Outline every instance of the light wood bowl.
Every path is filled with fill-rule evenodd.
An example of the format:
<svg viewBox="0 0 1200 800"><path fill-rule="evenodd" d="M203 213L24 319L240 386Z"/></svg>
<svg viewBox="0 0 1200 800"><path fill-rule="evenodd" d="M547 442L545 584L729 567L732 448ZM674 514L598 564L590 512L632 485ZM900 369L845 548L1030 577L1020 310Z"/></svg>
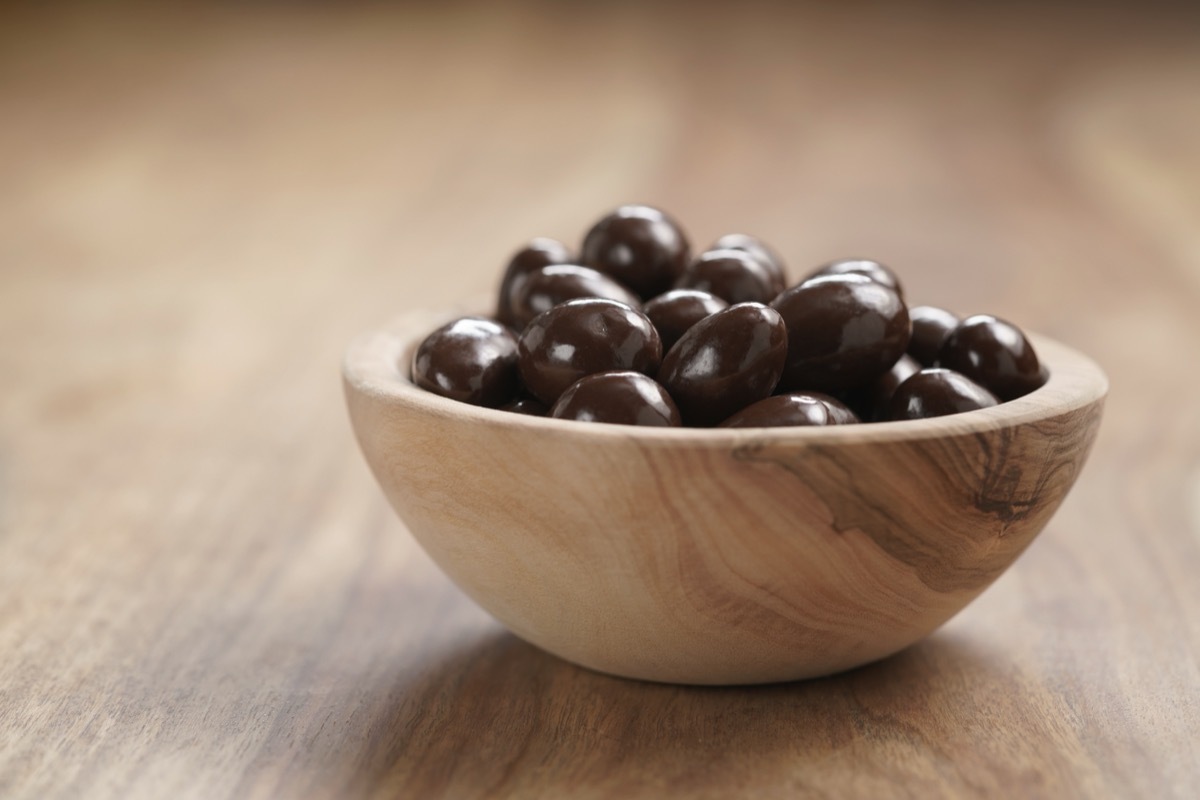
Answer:
<svg viewBox="0 0 1200 800"><path fill-rule="evenodd" d="M1045 337L1031 337L1051 379L1026 397L986 410L928 420L825 428L703 429L638 428L536 418L460 404L417 389L407 377L412 348L449 316L415 312L354 342L344 358L343 375L351 420L364 455L392 505L422 546L460 588L519 636L567 660L603 672L640 679L697 684L743 684L794 680L842 671L893 654L931 633L990 585L1045 526L1075 481L1097 432L1108 384L1104 374L1090 359Z"/></svg>

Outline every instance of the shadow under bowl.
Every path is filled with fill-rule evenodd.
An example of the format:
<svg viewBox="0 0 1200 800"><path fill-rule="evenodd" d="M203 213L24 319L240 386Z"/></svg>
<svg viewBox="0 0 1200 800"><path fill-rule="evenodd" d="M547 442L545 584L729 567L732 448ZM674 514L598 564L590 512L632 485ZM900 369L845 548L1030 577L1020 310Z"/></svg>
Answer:
<svg viewBox="0 0 1200 800"><path fill-rule="evenodd" d="M1044 386L1024 397L988 409L926 420L815 428L672 429L593 424L525 416L458 403L418 389L408 378L409 357L416 344L450 315L419 312L357 339L347 351L342 370L350 416L361 450L392 506L424 549L459 587L516 634L551 653L594 670L638 679L695 684L743 684L785 681L831 674L888 656L929 635L1001 575L1044 527L1074 484L1098 430L1108 381L1097 364L1047 337L1030 337L1051 377Z"/></svg>

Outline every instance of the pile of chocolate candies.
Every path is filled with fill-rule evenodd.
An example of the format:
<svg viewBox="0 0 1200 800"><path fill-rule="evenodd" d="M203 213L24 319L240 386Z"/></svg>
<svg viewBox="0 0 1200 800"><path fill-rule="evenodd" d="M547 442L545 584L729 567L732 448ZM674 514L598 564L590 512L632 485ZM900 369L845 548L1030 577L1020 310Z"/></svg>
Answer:
<svg viewBox="0 0 1200 800"><path fill-rule="evenodd" d="M555 239L535 239L513 256L502 278L495 317L462 317L432 332L414 352L410 374L417 386L455 400L518 413L592 422L653 426L768 427L904 420L946 415L987 407L1028 394L1046 381L1046 374L1026 337L1015 326L991 316L960 317L929 305L907 308L897 276L880 262L848 259L827 264L788 289L782 260L764 242L742 233L723 236L694 258L682 228L664 212L648 206L628 204L605 216L588 231L577 254Z"/></svg>

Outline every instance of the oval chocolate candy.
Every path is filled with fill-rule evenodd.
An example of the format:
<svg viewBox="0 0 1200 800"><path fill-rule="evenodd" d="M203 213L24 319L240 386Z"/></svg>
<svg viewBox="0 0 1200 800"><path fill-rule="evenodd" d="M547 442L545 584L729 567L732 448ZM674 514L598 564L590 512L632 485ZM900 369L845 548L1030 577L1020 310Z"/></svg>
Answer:
<svg viewBox="0 0 1200 800"><path fill-rule="evenodd" d="M718 427L744 428L759 427L824 426L854 423L859 420L849 408L830 396L816 393L790 392L765 398L744 408L722 422Z"/></svg>
<svg viewBox="0 0 1200 800"><path fill-rule="evenodd" d="M632 371L611 371L584 376L565 390L551 409L550 416L557 418L600 423L663 427L679 426L681 422L679 411L666 389L651 378L641 373Z"/></svg>
<svg viewBox="0 0 1200 800"><path fill-rule="evenodd" d="M653 376L661 361L661 344L657 331L645 315L624 303L606 299L587 298L567 301L537 316L528 324L518 340L518 367L525 388L535 397L551 407L570 385L586 375L607 371L632 370Z"/></svg>
<svg viewBox="0 0 1200 800"><path fill-rule="evenodd" d="M625 205L608 214L594 225L585 236L581 251L581 259L585 265L608 275L621 284L628 287L644 299L649 299L669 289L688 265L691 245L679 224L661 210L646 205Z"/></svg>
<svg viewBox="0 0 1200 800"><path fill-rule="evenodd" d="M830 411L831 424L857 424L862 421L856 412L847 404L840 399L825 393L810 391L811 392L798 393L822 401Z"/></svg>
<svg viewBox="0 0 1200 800"><path fill-rule="evenodd" d="M995 395L965 376L952 370L940 368L928 368L914 374L898 386L889 402L886 420L912 420L956 414L997 405L999 401Z"/></svg>
<svg viewBox="0 0 1200 800"><path fill-rule="evenodd" d="M715 241L708 249L713 250L733 249L747 252L763 264L771 278L772 299L784 290L787 284L785 263L775 250L762 240L749 234L733 233L724 235Z"/></svg>
<svg viewBox="0 0 1200 800"><path fill-rule="evenodd" d="M518 325L513 313L513 300L529 273L554 264L570 264L574 259L568 247L560 241L550 238L540 237L532 240L523 248L515 253L507 264L500 283L497 307L497 319L502 323L518 331L522 328L524 323Z"/></svg>
<svg viewBox="0 0 1200 800"><path fill-rule="evenodd" d="M1003 400L1011 400L1029 393L1043 385L1047 377L1032 346L1022 332L1014 325L990 315L975 315L962 320L949 335L938 354L937 365L959 372L981 385Z"/></svg>
<svg viewBox="0 0 1200 800"><path fill-rule="evenodd" d="M783 320L775 310L758 302L735 305L701 320L682 337L665 357L659 375L659 381L674 398L686 424L692 426L709 426L717 424L738 410L770 395L778 382L787 356L787 333Z"/></svg>
<svg viewBox="0 0 1200 800"><path fill-rule="evenodd" d="M905 306L895 291L861 274L852 273L817 277L785 291L770 304L785 319L788 335L787 365L780 384L783 390L814 390L832 392L864 386L880 376L904 354L912 331Z"/></svg>
<svg viewBox="0 0 1200 800"><path fill-rule="evenodd" d="M780 293L776 290L774 277L763 263L748 252L741 250L728 249L724 250L710 250L699 255L688 267L674 286L678 289L693 289L707 292L721 298L730 304L749 302L768 303Z"/></svg>
<svg viewBox="0 0 1200 800"><path fill-rule="evenodd" d="M707 292L688 289L675 289L653 298L645 304L642 310L653 323L660 334L664 353L668 351L694 324L716 312L727 308L729 303Z"/></svg>
<svg viewBox="0 0 1200 800"><path fill-rule="evenodd" d="M517 342L511 331L496 321L478 317L465 317L446 324L428 335L415 350L411 365L411 376L414 383L423 389L457 401L489 407L498 407L513 400L519 388Z"/></svg>
<svg viewBox="0 0 1200 800"><path fill-rule="evenodd" d="M960 321L958 316L944 309L932 306L915 306L908 309L909 316L912 326L912 334L908 347L908 353L925 367L935 366L941 348L950 334Z"/></svg>
<svg viewBox="0 0 1200 800"><path fill-rule="evenodd" d="M513 299L512 312L516 330L520 331L536 316L568 300L591 297L598 297L622 302L634 308L640 308L640 298L607 276L587 267L563 264L550 266L528 273Z"/></svg>
<svg viewBox="0 0 1200 800"><path fill-rule="evenodd" d="M808 276L806 280L817 277L830 275L861 274L891 289L903 299L904 293L898 277L894 271L880 262L868 259L849 258L837 260L826 264L820 267Z"/></svg>

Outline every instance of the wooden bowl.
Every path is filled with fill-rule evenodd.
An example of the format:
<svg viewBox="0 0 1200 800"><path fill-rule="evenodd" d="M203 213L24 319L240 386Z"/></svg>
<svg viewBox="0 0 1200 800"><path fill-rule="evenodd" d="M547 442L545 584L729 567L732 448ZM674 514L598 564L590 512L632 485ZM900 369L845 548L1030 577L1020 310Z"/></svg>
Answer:
<svg viewBox="0 0 1200 800"><path fill-rule="evenodd" d="M697 684L744 684L793 680L834 673L893 654L931 633L989 586L1041 532L1075 481L1098 430L1108 380L1085 356L1044 337L1031 337L1051 379L1031 395L988 409L937 419L838 427L753 429L665 429L582 423L530 417L457 403L417 389L407 377L412 348L448 316L414 313L357 340L345 355L343 371L350 416L363 453L393 507L423 547L460 588L519 636L560 657L601 672L648 680Z"/></svg>

